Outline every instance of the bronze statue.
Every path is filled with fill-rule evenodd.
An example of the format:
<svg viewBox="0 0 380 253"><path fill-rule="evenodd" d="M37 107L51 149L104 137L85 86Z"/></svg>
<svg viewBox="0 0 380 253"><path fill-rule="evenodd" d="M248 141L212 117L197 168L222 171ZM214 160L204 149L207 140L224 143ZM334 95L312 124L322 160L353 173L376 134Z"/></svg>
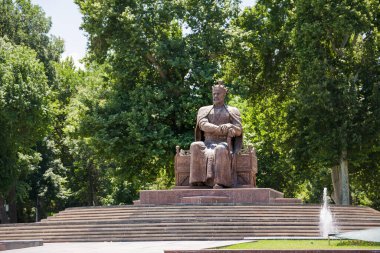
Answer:
<svg viewBox="0 0 380 253"><path fill-rule="evenodd" d="M195 134L195 142L192 143L190 149L191 156L190 161L190 177L189 181L191 185L196 186L206 185L215 188L233 187L236 183L236 165L235 156L242 149L242 127L240 113L238 109L224 104L225 97L228 91L221 80L217 84L212 87L213 105L202 107L198 110Z"/></svg>

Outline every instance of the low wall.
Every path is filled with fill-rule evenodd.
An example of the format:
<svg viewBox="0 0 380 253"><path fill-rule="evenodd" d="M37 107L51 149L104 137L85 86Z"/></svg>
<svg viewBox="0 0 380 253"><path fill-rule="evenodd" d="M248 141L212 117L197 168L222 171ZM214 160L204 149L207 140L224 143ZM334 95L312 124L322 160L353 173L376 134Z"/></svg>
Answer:
<svg viewBox="0 0 380 253"><path fill-rule="evenodd" d="M0 241L0 251L10 250L17 249L25 248L30 247L42 246L43 244L43 240L9 240L5 241Z"/></svg>

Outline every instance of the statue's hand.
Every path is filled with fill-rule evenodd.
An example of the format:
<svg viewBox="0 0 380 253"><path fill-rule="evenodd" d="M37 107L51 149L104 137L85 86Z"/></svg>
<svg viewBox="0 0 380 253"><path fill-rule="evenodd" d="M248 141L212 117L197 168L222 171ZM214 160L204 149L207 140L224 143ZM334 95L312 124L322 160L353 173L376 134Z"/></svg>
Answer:
<svg viewBox="0 0 380 253"><path fill-rule="evenodd" d="M228 137L232 137L231 138L236 136L236 133L234 129L233 128L229 128L228 131Z"/></svg>
<svg viewBox="0 0 380 253"><path fill-rule="evenodd" d="M229 130L230 129L234 126L230 123L226 123L228 124L222 124L220 127L221 133L225 135L227 135Z"/></svg>

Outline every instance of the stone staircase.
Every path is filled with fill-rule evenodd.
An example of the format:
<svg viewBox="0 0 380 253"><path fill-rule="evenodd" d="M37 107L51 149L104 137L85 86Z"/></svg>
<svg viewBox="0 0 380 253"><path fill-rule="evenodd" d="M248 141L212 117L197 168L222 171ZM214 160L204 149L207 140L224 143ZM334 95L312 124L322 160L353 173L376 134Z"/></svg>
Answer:
<svg viewBox="0 0 380 253"><path fill-rule="evenodd" d="M78 242L101 241L144 241L167 240L238 240L247 237L269 237L273 236L310 237L319 236L319 205L292 205L288 204L256 205L181 205L159 206L120 206L69 208L37 223L15 224L0 224L0 240L25 240L42 239L46 242ZM380 227L380 212L366 207L340 206L332 206L331 210L336 220L340 232L376 227Z"/></svg>

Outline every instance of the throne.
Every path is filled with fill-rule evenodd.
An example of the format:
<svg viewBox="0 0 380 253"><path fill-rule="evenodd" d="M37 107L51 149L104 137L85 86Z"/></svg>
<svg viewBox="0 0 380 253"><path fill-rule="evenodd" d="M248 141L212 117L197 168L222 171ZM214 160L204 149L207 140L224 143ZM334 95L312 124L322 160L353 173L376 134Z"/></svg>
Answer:
<svg viewBox="0 0 380 253"><path fill-rule="evenodd" d="M256 187L256 176L258 167L257 166L257 159L255 150L251 146L244 150L244 149L237 154L235 159L236 165L236 172L233 176L235 179L235 187ZM190 186L189 182L190 170L190 150L186 150L180 149L180 147L176 145L175 166L175 179L176 187L186 186Z"/></svg>

